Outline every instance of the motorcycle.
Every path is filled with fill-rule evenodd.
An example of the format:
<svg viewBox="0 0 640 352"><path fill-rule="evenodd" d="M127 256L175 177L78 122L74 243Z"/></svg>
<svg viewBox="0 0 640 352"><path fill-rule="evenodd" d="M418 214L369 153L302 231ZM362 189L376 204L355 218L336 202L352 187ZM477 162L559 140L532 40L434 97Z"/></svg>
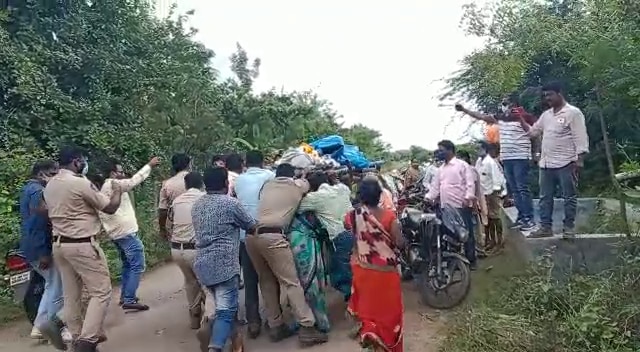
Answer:
<svg viewBox="0 0 640 352"><path fill-rule="evenodd" d="M446 205L439 214L425 206L425 211L412 207L405 207L400 218L402 229L406 242L401 261L402 274L404 279L415 279L423 303L436 309L448 309L459 305L468 295L471 285L470 263L464 255L464 244L468 237L468 231L458 210Z"/></svg>
<svg viewBox="0 0 640 352"><path fill-rule="evenodd" d="M16 248L9 251L5 257L5 264L8 274L3 278L13 292L14 301L22 305L32 326L37 315L39 305L43 295L45 286L45 281L43 277L33 270L20 251Z"/></svg>

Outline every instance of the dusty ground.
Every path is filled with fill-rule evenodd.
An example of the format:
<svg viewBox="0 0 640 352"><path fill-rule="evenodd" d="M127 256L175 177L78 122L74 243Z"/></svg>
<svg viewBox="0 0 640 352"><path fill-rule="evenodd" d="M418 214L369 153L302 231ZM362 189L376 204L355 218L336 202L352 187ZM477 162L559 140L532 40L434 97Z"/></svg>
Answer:
<svg viewBox="0 0 640 352"><path fill-rule="evenodd" d="M101 345L100 351L108 352L198 352L199 350L194 331L189 329L188 316L186 312L186 299L183 294L181 274L175 265L167 265L146 275L139 290L139 295L144 302L150 305L151 309L147 312L124 314L116 304L112 304L107 320L107 333L109 341ZM419 304L417 294L409 284L405 289L405 352L435 352L438 334L444 318ZM360 351L359 346L347 337L347 325L344 319L344 306L337 297L331 296L331 307L333 327L329 343L308 349L314 352L343 352ZM28 336L31 328L26 321L22 321L7 329L0 331L0 352L54 351L53 347L46 345L36 345ZM263 334L258 340L247 340L246 351L281 352L298 351L297 340L293 338L276 344L270 343Z"/></svg>

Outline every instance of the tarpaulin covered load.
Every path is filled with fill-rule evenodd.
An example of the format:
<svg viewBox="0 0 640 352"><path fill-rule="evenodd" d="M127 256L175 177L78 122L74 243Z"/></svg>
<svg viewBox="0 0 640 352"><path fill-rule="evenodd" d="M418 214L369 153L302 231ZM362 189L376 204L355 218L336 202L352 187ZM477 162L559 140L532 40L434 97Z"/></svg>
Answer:
<svg viewBox="0 0 640 352"><path fill-rule="evenodd" d="M311 147L317 151L321 152L321 154L328 155L332 155L337 152L341 150L344 146L344 140L341 136L335 135L331 135L317 140L310 143Z"/></svg>
<svg viewBox="0 0 640 352"><path fill-rule="evenodd" d="M370 166L370 162L357 146L345 144L343 137L336 135L331 135L312 142L310 144L314 149L325 155L329 155L338 162L343 165L350 165L356 168L366 168Z"/></svg>

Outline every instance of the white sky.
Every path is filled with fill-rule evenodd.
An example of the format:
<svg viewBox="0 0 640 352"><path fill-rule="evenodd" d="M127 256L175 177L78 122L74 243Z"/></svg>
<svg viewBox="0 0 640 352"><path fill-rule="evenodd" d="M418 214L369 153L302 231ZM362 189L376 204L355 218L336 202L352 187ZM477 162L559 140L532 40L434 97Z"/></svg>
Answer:
<svg viewBox="0 0 640 352"><path fill-rule="evenodd" d="M178 13L196 10L189 24L200 30L196 38L216 53L215 66L224 77L229 75L229 57L235 50L236 41L240 43L252 57L260 57L262 61L260 76L255 83L255 90L262 91L274 87L288 91L312 89L322 97L333 103L333 107L343 116L346 124L362 123L381 132L384 140L390 143L394 149L404 149L414 144L430 149L442 138L460 141L469 124L468 118L450 118L454 115L452 106L443 107L437 98L444 86L440 80L458 68L458 62L464 55L481 46L481 39L466 37L459 26L464 0L433 1L417 0L374 1L356 0L343 1L333 0L313 1L285 0L178 0ZM166 4L170 0L155 0Z"/></svg>

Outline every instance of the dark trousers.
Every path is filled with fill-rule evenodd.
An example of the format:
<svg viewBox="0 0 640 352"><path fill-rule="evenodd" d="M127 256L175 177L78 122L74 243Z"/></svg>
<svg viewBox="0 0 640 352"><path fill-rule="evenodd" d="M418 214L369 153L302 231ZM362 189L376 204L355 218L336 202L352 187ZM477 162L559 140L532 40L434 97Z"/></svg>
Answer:
<svg viewBox="0 0 640 352"><path fill-rule="evenodd" d="M469 233L468 239L465 243L465 254L468 260L472 263L476 263L476 242L475 233L474 217L472 208L465 207L467 208L459 208L458 210L462 218L465 223Z"/></svg>
<svg viewBox="0 0 640 352"><path fill-rule="evenodd" d="M261 324L261 320L259 306L258 275L246 251L245 243L241 241L240 252L240 260L243 274L244 282L245 305L246 319L249 324Z"/></svg>
<svg viewBox="0 0 640 352"><path fill-rule="evenodd" d="M354 243L354 237L352 233L348 231L344 231L331 241L329 246L330 258L330 278L332 286L343 295L345 301L348 301L351 295L352 277L352 273L350 261Z"/></svg>
<svg viewBox="0 0 640 352"><path fill-rule="evenodd" d="M533 205L531 193L529 187L530 160L524 159L519 160L504 160L503 165L505 177L507 183L507 187L512 195L516 207L518 211L518 221L529 221L533 220Z"/></svg>
<svg viewBox="0 0 640 352"><path fill-rule="evenodd" d="M562 168L541 168L539 181L540 185L540 204L539 202L540 222L541 226L550 230L553 221L552 217L554 206L554 196L556 188L560 188L562 198L564 199L564 219L563 224L565 229L574 229L577 207L577 189L578 177L576 168L574 162Z"/></svg>

